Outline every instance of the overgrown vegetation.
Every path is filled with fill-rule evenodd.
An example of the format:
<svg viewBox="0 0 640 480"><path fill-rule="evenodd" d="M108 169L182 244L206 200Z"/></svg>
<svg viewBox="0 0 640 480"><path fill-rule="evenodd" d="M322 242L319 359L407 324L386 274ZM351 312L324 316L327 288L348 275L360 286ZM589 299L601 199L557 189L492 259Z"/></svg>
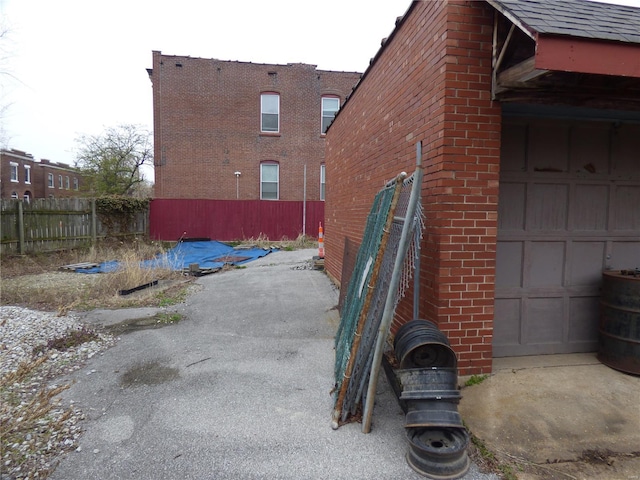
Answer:
<svg viewBox="0 0 640 480"><path fill-rule="evenodd" d="M43 451L44 447L53 441L73 446L80 430L69 420L75 412L71 408L65 409L60 406L60 400L56 398L61 392L69 388L69 384L50 388L43 386L40 379L49 357L45 354L35 359L21 363L18 369L5 375L0 378L0 443L2 454L2 462L0 466L0 477L4 478L5 474L10 475L6 478L47 478L53 468L48 462L49 458L59 452L54 451L43 456L32 456L33 451ZM64 432L65 438L51 438L59 432ZM11 473L22 472L21 476L13 477Z"/></svg>
<svg viewBox="0 0 640 480"><path fill-rule="evenodd" d="M135 219L137 214L148 210L150 201L147 197L143 199L124 196L109 195L96 198L96 212L101 222L105 227L109 233L114 235L123 232L130 231L130 225Z"/></svg>
<svg viewBox="0 0 640 480"><path fill-rule="evenodd" d="M90 310L96 308L121 308L143 306L166 306L184 301L191 279L171 269L166 265L157 265L153 268L145 268L141 262L152 259L165 251L162 244L134 241L128 242L107 242L91 248L71 251L15 257L3 257L1 261L2 271L2 304L28 307L39 310L65 312L71 310ZM59 270L61 266L82 263L98 264L118 260L118 268L111 273L87 274ZM159 280L158 287L143 290L127 296L119 296L118 291L130 289L155 281Z"/></svg>

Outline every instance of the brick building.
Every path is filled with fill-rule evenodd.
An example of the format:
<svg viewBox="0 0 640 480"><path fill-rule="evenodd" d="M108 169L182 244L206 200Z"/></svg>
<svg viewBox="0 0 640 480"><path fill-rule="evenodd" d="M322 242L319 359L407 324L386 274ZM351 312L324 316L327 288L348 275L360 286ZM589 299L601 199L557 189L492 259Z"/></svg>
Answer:
<svg viewBox="0 0 640 480"><path fill-rule="evenodd" d="M226 237L242 234L221 229L222 224L230 225L233 219L243 215L242 203L213 203L209 201L262 202L320 202L324 200L324 166L325 130L337 110L360 78L360 73L318 70L314 65L300 64L274 65L166 55L153 51L153 68L148 71L153 85L155 198L152 204L152 236L171 238L183 231ZM251 225L239 225L244 236L260 234ZM194 203L179 200L199 200L199 218L187 218L194 210ZM291 231L300 228L297 214ZM219 229L207 230L203 223ZM250 208L262 208L259 202ZM211 206L210 214L202 214Z"/></svg>
<svg viewBox="0 0 640 480"><path fill-rule="evenodd" d="M492 357L596 351L597 347L601 271L640 267L640 34L640 9L575 0L412 1L327 132L327 197L325 209L325 270L339 283L342 279L346 246L359 244L373 196L388 179L415 168L415 142L422 141L425 176L421 195L427 222L421 252L419 317L434 320L448 336L459 357L460 374L491 372ZM392 331L412 317L412 292L408 292L398 308Z"/></svg>
<svg viewBox="0 0 640 480"><path fill-rule="evenodd" d="M43 159L37 162L31 154L15 149L2 149L0 153L1 163L1 190L0 198L7 199L21 199L70 197L79 195L82 182L81 176L76 169L66 164L53 162Z"/></svg>

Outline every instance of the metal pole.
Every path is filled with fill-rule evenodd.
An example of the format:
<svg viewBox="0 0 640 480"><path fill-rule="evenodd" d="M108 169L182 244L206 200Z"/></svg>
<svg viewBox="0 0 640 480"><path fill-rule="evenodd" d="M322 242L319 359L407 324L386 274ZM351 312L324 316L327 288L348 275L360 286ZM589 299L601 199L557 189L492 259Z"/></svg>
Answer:
<svg viewBox="0 0 640 480"><path fill-rule="evenodd" d="M409 243L408 234L415 214L417 203L417 196L421 187L422 180L421 149L421 144L419 141L416 147L416 171L403 227L390 283L384 309L377 336L374 354L362 420L362 433L369 433L371 429L371 420L377 384L381 363L381 358L384 352L384 346L394 311L394 295L400 281L402 269Z"/></svg>
<svg viewBox="0 0 640 480"><path fill-rule="evenodd" d="M303 237L306 237L306 187L307 177L306 179L307 171L307 167L305 163L303 173L303 200L302 231Z"/></svg>
<svg viewBox="0 0 640 480"><path fill-rule="evenodd" d="M414 228L416 256L415 262L414 281L413 304L413 319L418 319L420 315L420 278L421 244L420 234L417 224ZM421 142L418 142L416 149L417 164L421 166L422 152L422 147ZM419 194L417 202L421 202L421 198Z"/></svg>

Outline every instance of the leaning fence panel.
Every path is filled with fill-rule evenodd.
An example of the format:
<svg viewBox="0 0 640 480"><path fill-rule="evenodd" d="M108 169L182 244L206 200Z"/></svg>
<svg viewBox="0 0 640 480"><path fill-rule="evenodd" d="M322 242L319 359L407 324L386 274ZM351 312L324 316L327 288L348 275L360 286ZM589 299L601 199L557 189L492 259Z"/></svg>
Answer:
<svg viewBox="0 0 640 480"><path fill-rule="evenodd" d="M399 300L404 294L415 267L423 225L423 216L418 193L421 187L422 171L420 161L414 175L406 179L401 175L377 194L369 215L343 306L341 320L336 339L336 351L334 409L332 420L333 429L355 417L365 402L371 401L370 375L373 366L377 374L379 357L379 340L387 338L389 315L392 315ZM385 208L381 208L381 198L386 198ZM362 298L366 286L367 298ZM371 412L365 409L366 414L370 416Z"/></svg>

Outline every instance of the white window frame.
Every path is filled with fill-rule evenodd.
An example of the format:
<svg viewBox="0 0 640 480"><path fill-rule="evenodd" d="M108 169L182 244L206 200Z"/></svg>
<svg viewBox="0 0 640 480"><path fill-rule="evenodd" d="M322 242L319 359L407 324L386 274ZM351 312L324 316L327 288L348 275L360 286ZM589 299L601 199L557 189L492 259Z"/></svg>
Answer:
<svg viewBox="0 0 640 480"><path fill-rule="evenodd" d="M48 187L51 188L55 188L55 183L54 174L50 173L48 173Z"/></svg>
<svg viewBox="0 0 640 480"><path fill-rule="evenodd" d="M326 134L326 131L331 123L335 117L340 107L340 98L333 96L323 96L321 103L321 134ZM331 103L337 102L337 108L334 109L325 107L325 101L329 100L333 101Z"/></svg>
<svg viewBox="0 0 640 480"><path fill-rule="evenodd" d="M13 191L11 194L11 198L14 199L18 199L18 195L17 192Z"/></svg>
<svg viewBox="0 0 640 480"><path fill-rule="evenodd" d="M14 162L10 162L10 181L13 182L18 183L19 181L18 167L18 163Z"/></svg>
<svg viewBox="0 0 640 480"><path fill-rule="evenodd" d="M279 164L271 162L265 162L260 164L260 200L279 200ZM264 167L276 167L276 198L265 198L263 187L265 183L274 183L273 181L265 182L263 176L264 178Z"/></svg>
<svg viewBox="0 0 640 480"><path fill-rule="evenodd" d="M73 181L74 190L79 190L79 185L78 178L74 176Z"/></svg>
<svg viewBox="0 0 640 480"><path fill-rule="evenodd" d="M268 92L270 93L262 93L260 102L261 108L261 116L260 120L261 124L261 132L266 133L280 133L280 95L276 93ZM266 130L265 126L265 115L275 115L277 125L275 130L271 128ZM274 97L277 99L275 112L271 111L266 111L271 109L265 106L265 99Z"/></svg>
<svg viewBox="0 0 640 480"><path fill-rule="evenodd" d="M31 184L31 166L29 165L25 165L25 184Z"/></svg>
<svg viewBox="0 0 640 480"><path fill-rule="evenodd" d="M63 189L63 177L62 175L58 175L58 187L59 189Z"/></svg>
<svg viewBox="0 0 640 480"><path fill-rule="evenodd" d="M324 164L322 164L320 168L320 200L323 201L325 200L326 178L326 168Z"/></svg>
<svg viewBox="0 0 640 480"><path fill-rule="evenodd" d="M70 188L70 178L71 177L67 176L65 178L65 186L68 191Z"/></svg>

